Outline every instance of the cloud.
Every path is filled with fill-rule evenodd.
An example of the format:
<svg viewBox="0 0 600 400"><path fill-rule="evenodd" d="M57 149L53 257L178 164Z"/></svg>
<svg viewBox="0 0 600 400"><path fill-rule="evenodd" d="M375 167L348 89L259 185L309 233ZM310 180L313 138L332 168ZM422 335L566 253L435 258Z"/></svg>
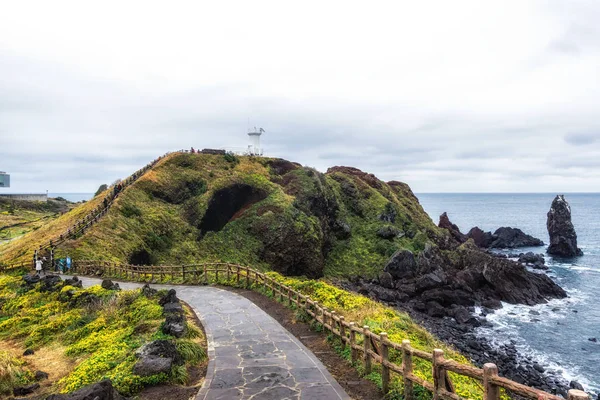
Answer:
<svg viewBox="0 0 600 400"><path fill-rule="evenodd" d="M591 144L597 141L600 137L600 133L572 133L565 135L564 139L567 143L578 146L583 146Z"/></svg>
<svg viewBox="0 0 600 400"><path fill-rule="evenodd" d="M18 1L0 16L0 169L12 172L12 191L94 192L98 185L125 176L163 152L185 148L223 147L245 149L247 124L262 126L266 131L261 140L268 155L286 158L323 170L334 165L356 166L385 180L404 180L417 192L514 191L586 191L599 185L597 105L600 101L597 67L600 63L600 4L571 4L566 9L561 3L493 4L474 1L460 4L381 2L367 8L349 3L309 3L295 8L278 2L238 3L234 7L217 2L181 4L171 7L132 2L125 5L109 1L92 15L84 4L57 3L42 5L35 15ZM566 144L576 146L577 154L567 154Z"/></svg>

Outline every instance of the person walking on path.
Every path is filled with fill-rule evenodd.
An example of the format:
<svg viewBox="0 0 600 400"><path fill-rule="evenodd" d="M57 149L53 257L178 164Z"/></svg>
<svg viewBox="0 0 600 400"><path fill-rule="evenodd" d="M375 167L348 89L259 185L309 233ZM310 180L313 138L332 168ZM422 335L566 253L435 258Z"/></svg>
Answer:
<svg viewBox="0 0 600 400"><path fill-rule="evenodd" d="M35 262L35 266L36 274L40 277L43 271L43 262L42 260L38 258Z"/></svg>

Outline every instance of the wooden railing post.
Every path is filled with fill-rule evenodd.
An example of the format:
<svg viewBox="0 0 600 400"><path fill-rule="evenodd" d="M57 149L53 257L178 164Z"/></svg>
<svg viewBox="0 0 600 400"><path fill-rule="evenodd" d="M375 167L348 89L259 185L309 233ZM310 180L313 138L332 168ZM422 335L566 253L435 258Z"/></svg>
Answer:
<svg viewBox="0 0 600 400"><path fill-rule="evenodd" d="M590 396L583 391L575 389L570 389L568 392L568 399L566 400L589 400Z"/></svg>
<svg viewBox="0 0 600 400"><path fill-rule="evenodd" d="M323 326L323 330L326 332L328 330L326 326L327 325L328 315L328 309L324 307L322 307L322 314Z"/></svg>
<svg viewBox="0 0 600 400"><path fill-rule="evenodd" d="M370 330L369 326L364 325L363 328L364 342L363 340L364 350L364 355L363 355L365 374L367 375L371 373L372 369L371 361L371 357L369 353L370 349L371 338L370 337Z"/></svg>
<svg viewBox="0 0 600 400"><path fill-rule="evenodd" d="M206 285L208 284L207 267L205 263L203 266L203 273L204 277L203 275L204 284Z"/></svg>
<svg viewBox="0 0 600 400"><path fill-rule="evenodd" d="M408 378L413 372L412 355L410 351L410 340L402 340L402 359L404 390L404 400L413 400L413 382Z"/></svg>
<svg viewBox="0 0 600 400"><path fill-rule="evenodd" d="M388 363L389 355L388 340L388 336L386 332L380 332L381 342L381 352L382 362L381 360L382 372L381 374L382 378L382 389L385 395L389 392L390 375L390 370L387 364Z"/></svg>
<svg viewBox="0 0 600 400"><path fill-rule="evenodd" d="M490 382L490 378L498 376L498 369L496 365L492 363L486 363L483 367L483 376L484 396L484 400L500 400L500 394L499 387Z"/></svg>
<svg viewBox="0 0 600 400"><path fill-rule="evenodd" d="M249 273L250 275L249 268L245 266L246 274L245 286L247 290L250 286L250 281L249 283L250 277Z"/></svg>
<svg viewBox="0 0 600 400"><path fill-rule="evenodd" d="M439 349L434 349L433 354L433 372L434 388L433 399L437 400L441 398L440 391L442 389L446 389L445 375L444 368L440 364L444 359L443 350Z"/></svg>
<svg viewBox="0 0 600 400"><path fill-rule="evenodd" d="M280 283L278 284L279 288L279 300L282 304L283 302L283 285Z"/></svg>
<svg viewBox="0 0 600 400"><path fill-rule="evenodd" d="M336 324L337 324L336 317L336 312L333 310L331 310L329 317L330 325L331 329L330 329L332 334L335 334Z"/></svg>
<svg viewBox="0 0 600 400"><path fill-rule="evenodd" d="M227 282L231 281L230 280L231 274L231 268L229 264L227 264Z"/></svg>
<svg viewBox="0 0 600 400"><path fill-rule="evenodd" d="M345 349L346 343L346 336L345 325L345 320L344 316L340 315L339 318L339 326L340 336L342 341L342 345L344 346Z"/></svg>
<svg viewBox="0 0 600 400"><path fill-rule="evenodd" d="M288 301L288 306L291 307L293 302L292 299L292 292L290 288L287 289Z"/></svg>
<svg viewBox="0 0 600 400"><path fill-rule="evenodd" d="M239 287L240 279L240 266L238 265L236 265L236 283Z"/></svg>
<svg viewBox="0 0 600 400"><path fill-rule="evenodd" d="M356 334L355 330L356 324L355 322L350 322L349 324L350 328L349 337L350 341L351 353L351 362L353 365L356 361L357 357L356 350L354 347L356 343Z"/></svg>

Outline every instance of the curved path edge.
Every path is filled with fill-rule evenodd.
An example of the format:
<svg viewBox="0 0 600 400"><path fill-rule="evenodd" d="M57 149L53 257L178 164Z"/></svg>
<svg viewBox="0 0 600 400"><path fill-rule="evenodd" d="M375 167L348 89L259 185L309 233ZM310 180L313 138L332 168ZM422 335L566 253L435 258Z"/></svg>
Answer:
<svg viewBox="0 0 600 400"><path fill-rule="evenodd" d="M239 399L266 400L271 399L310 400L345 400L350 398L313 353L274 319L248 299L230 291L209 286L165 285L156 284L151 287L162 289L175 289L179 298L190 305L202 323L207 337L209 362L205 380L195 400ZM142 287L141 283L115 281L124 289L134 289ZM81 276L84 286L91 286L101 283L101 279Z"/></svg>

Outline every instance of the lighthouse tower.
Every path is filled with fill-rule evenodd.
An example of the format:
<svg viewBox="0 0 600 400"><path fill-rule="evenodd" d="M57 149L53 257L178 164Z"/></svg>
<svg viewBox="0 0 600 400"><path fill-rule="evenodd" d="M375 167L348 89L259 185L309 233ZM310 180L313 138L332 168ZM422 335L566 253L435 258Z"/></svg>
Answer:
<svg viewBox="0 0 600 400"><path fill-rule="evenodd" d="M250 140L250 144L248 147L248 154L255 156L262 156L263 152L260 146L260 136L265 132L263 128L258 128L254 127L254 129L250 129L248 133Z"/></svg>

